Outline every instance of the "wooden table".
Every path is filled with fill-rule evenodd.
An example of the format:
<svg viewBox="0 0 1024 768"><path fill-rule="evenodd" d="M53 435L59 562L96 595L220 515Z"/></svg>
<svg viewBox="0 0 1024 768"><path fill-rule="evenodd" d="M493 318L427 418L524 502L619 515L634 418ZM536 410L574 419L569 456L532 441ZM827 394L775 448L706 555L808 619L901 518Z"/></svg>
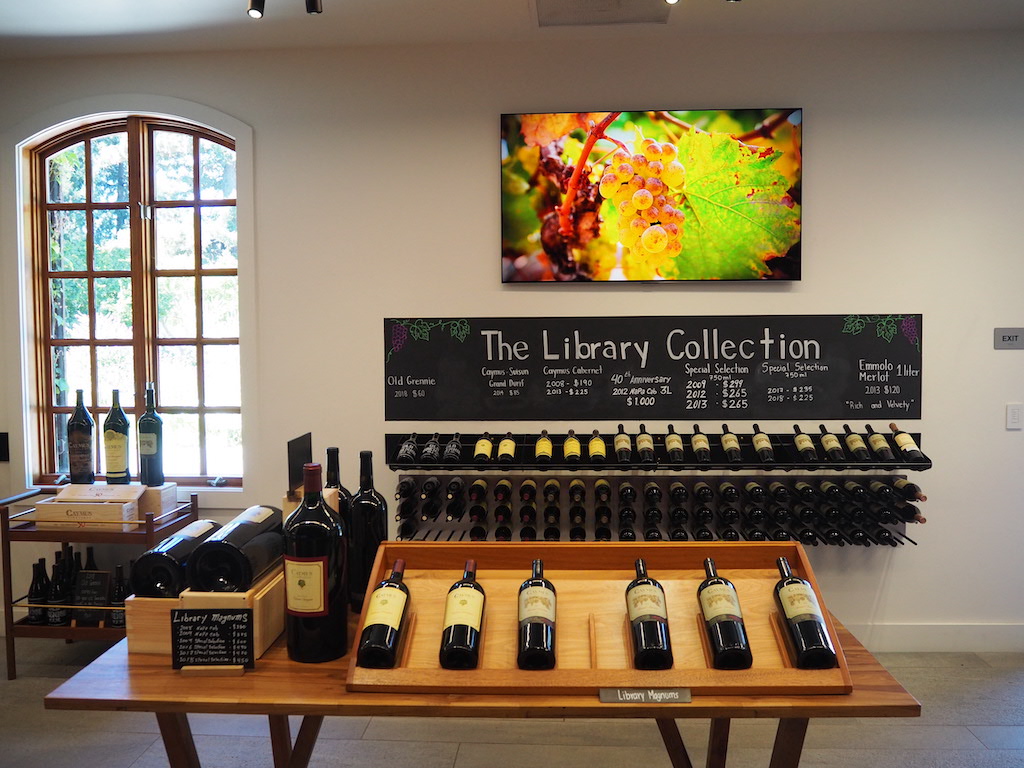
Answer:
<svg viewBox="0 0 1024 768"><path fill-rule="evenodd" d="M155 712L171 768L200 768L186 713L260 714L268 715L275 768L306 768L325 716L534 717L655 718L674 768L692 767L674 718L711 718L707 768L725 768L731 718L779 718L770 768L797 768L810 717L919 717L920 705L842 625L837 624L840 642L847 656L854 688L851 694L815 695L702 695L685 704L603 704L593 695L476 695L373 693L346 692L345 687L349 658L314 666L290 662L281 639L258 661L256 670L239 677L184 677L171 669L167 656L128 654L126 641L122 641L47 696L44 703L47 709L133 711ZM292 741L288 715L304 716L297 737Z"/></svg>

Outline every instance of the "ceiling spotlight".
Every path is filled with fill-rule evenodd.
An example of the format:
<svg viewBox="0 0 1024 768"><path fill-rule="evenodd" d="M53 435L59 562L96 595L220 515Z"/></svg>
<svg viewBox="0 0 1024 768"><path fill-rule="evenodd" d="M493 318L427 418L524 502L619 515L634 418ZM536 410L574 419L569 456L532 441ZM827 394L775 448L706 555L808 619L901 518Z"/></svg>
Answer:
<svg viewBox="0 0 1024 768"><path fill-rule="evenodd" d="M308 14L318 14L322 13L322 9L321 0L306 0L306 10Z"/></svg>
<svg viewBox="0 0 1024 768"><path fill-rule="evenodd" d="M665 0L666 3L670 5L674 5L678 3L680 1L678 0Z"/></svg>
<svg viewBox="0 0 1024 768"><path fill-rule="evenodd" d="M248 16L255 19L259 19L263 17L265 4L265 0L249 0L248 9Z"/></svg>

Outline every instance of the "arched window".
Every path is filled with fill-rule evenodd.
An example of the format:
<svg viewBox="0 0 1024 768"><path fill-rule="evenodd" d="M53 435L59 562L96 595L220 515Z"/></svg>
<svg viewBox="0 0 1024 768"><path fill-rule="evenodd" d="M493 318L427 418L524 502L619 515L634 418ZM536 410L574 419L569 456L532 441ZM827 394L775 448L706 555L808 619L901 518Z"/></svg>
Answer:
<svg viewBox="0 0 1024 768"><path fill-rule="evenodd" d="M82 389L99 434L115 388L132 425L143 410L146 382L155 382L158 411L164 420L164 467L167 477L184 485L240 485L242 472L235 152L232 139L203 127L164 119L128 117L77 127L31 149L32 238L38 411L41 482L51 481L68 470L67 422L75 404L75 390ZM130 466L137 477L137 441L132 438ZM95 445L98 473L103 470L100 438Z"/></svg>

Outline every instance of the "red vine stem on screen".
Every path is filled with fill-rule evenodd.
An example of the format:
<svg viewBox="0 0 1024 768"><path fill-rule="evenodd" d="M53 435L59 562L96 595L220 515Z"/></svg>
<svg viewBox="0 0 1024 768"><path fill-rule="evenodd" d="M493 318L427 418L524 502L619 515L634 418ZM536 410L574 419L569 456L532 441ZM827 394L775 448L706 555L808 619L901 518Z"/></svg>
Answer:
<svg viewBox="0 0 1024 768"><path fill-rule="evenodd" d="M622 112L611 112L598 123L592 126L582 149L580 158L570 178L562 205L558 208L559 220L559 233L564 237L571 237L574 232L571 219L571 213L574 201L584 169L590 154L597 140L603 137L604 132L613 121L619 116Z"/></svg>

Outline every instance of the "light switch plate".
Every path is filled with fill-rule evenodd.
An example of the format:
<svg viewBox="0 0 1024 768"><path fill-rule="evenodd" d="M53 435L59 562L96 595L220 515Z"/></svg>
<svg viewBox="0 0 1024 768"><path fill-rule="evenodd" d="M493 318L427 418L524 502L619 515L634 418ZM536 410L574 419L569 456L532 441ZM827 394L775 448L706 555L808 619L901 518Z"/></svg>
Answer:
<svg viewBox="0 0 1024 768"><path fill-rule="evenodd" d="M1020 403L1006 403L1006 430L1019 430L1024 429L1024 404Z"/></svg>

